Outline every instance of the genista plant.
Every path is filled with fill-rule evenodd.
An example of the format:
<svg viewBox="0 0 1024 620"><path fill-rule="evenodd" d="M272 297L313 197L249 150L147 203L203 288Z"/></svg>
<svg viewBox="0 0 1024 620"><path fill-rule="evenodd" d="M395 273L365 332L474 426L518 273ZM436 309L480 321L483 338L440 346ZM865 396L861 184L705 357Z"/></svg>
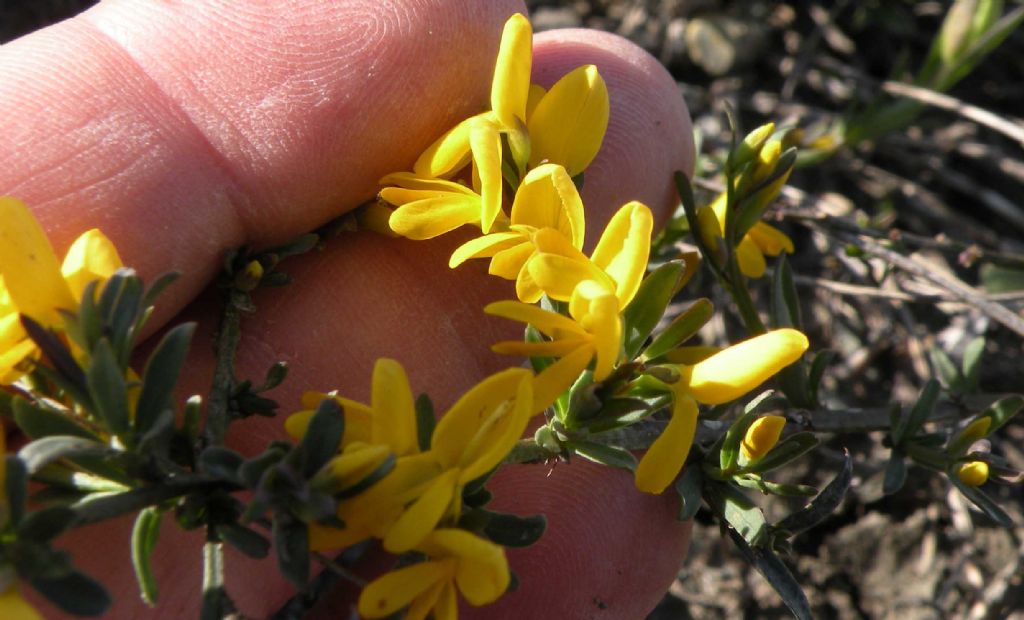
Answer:
<svg viewBox="0 0 1024 620"><path fill-rule="evenodd" d="M798 161L799 131L766 124L736 141L721 168L724 190L705 204L696 202L689 177L675 174L682 208L656 240L651 209L635 200L619 207L589 253L584 251L587 211L578 190L603 141L610 110L605 82L594 65L575 68L546 90L531 83L532 31L525 17L516 14L505 25L491 86L490 109L461 121L437 139L408 170L384 175L378 199L346 219L276 248L236 251L227 257L221 278L224 306L211 393L180 400L176 394L195 326L172 326L142 358L139 337L172 274L146 285L98 230L82 234L61 263L29 208L15 198L0 198L0 411L29 441L0 462L0 617L18 619L41 617L19 594L29 587L71 615L98 615L111 604L100 575L87 575L52 544L69 530L128 514L136 515L130 551L141 598L158 606L160 587L149 564L161 526L204 531L202 619L234 614L235 605L224 584L226 544L255 559L270 556L299 592L279 615L296 618L334 579L350 579L361 587L357 610L363 617L456 618L460 600L479 607L496 601L516 582L505 549L533 544L545 533L545 515L514 515L489 510L488 479L503 464L587 460L632 472L637 492L678 494L682 521L704 508L800 618L810 618L809 604L784 562L792 537L828 517L840 503L853 478L850 458L824 489L772 481L770 474L815 449L826 432L814 426L815 416L827 411L818 389L830 358L803 335L788 254L800 251L787 234L762 220ZM368 404L331 392L308 391L281 422L289 439L270 441L258 455L241 454L223 444L229 427L255 416L275 416L281 406L264 395L287 377L285 364L274 364L260 383L236 377L233 362L245 313L255 310L250 294L259 287L288 284L281 261L317 247L354 222L382 234L425 240L465 227L479 233L452 252L449 268L488 258L490 275L514 282L514 297L479 310L523 325L523 339L490 343L510 367L480 380L440 415L395 359L376 360ZM896 403L884 429L891 456L886 472L886 493L900 489L909 462L936 471L994 520L1009 526L1009 518L984 490L994 482L1021 478L984 441L1024 407L1024 396L1009 395L961 421L931 419L944 390L932 379L909 409ZM701 268L727 293L748 334L737 342L693 343L716 310L708 299L687 299L686 285ZM373 541L394 557L392 568L365 585L345 569L369 547ZM804 508L770 523L753 498L763 494L809 498ZM976 358L959 370L946 358L948 395L976 384ZM764 283L771 290L769 308L757 308L749 288ZM311 560L325 565L320 576L310 575ZM697 251L679 251L680 239L689 239ZM944 47L940 59L964 53ZM948 84L959 72L938 71ZM760 389L776 376L778 389Z"/></svg>

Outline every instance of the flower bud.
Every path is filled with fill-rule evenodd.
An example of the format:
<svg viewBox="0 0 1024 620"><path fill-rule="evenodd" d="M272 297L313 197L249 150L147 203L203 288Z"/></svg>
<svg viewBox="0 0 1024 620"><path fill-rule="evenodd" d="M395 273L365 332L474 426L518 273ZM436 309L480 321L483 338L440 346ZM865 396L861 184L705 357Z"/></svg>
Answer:
<svg viewBox="0 0 1024 620"><path fill-rule="evenodd" d="M755 420L748 429L741 444L741 452L748 462L753 462L761 459L776 445L786 422L785 417L774 415L766 415Z"/></svg>
<svg viewBox="0 0 1024 620"><path fill-rule="evenodd" d="M989 466L987 462L983 461L971 461L960 466L957 473L960 480L963 484L974 487L980 486L988 480L989 474Z"/></svg>

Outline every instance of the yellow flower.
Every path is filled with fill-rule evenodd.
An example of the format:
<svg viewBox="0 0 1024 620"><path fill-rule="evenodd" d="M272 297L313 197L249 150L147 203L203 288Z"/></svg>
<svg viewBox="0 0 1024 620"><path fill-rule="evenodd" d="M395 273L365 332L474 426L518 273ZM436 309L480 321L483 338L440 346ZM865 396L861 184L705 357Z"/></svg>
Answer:
<svg viewBox="0 0 1024 620"><path fill-rule="evenodd" d="M389 216L388 225L397 234L411 239L420 240L436 237L466 224L480 222L481 196L473 190L455 182L418 176L414 174L402 172L390 174L381 179L381 184L389 186L381 189L380 198L397 207Z"/></svg>
<svg viewBox="0 0 1024 620"><path fill-rule="evenodd" d="M666 428L641 459L635 474L635 484L642 492L660 494L675 478L685 463L695 434L697 418L697 403L715 405L729 402L749 392L782 369L799 359L808 347L807 337L795 329L785 328L763 334L731 346L692 365L679 365L680 379L666 388L673 396L671 419Z"/></svg>
<svg viewBox="0 0 1024 620"><path fill-rule="evenodd" d="M755 420L748 429L741 444L741 453L747 461L752 463L761 459L777 444L786 422L785 417L776 415L766 415Z"/></svg>
<svg viewBox="0 0 1024 620"><path fill-rule="evenodd" d="M428 556L428 560L386 573L365 586L358 601L358 612L364 618L379 618L388 616L408 607L403 617L407 620L422 620L432 613L434 620L456 620L458 611L456 589L460 592L470 605L481 606L497 600L508 588L510 581L510 572L503 548L463 530L455 529L439 529L429 534L416 548Z"/></svg>
<svg viewBox="0 0 1024 620"><path fill-rule="evenodd" d="M985 437L988 433L992 423L992 417L987 415L976 419L963 429L956 439L956 443L961 443L964 445L968 445Z"/></svg>
<svg viewBox="0 0 1024 620"><path fill-rule="evenodd" d="M491 88L491 109L461 122L428 147L414 165L415 176L421 179L453 178L471 163L473 192L478 196L475 212L469 213L461 204L457 217L450 212L418 213L422 218L439 218L443 223L419 225L443 233L469 222L478 225L484 234L504 229L502 207L504 170L508 170L516 179L523 177L528 166L535 167L544 162L560 164L574 177L596 157L607 126L609 105L606 85L593 65L580 67L563 77L548 91L529 82L532 65L532 28L524 15L515 14L504 25ZM399 233L410 226L403 216L392 216L392 229ZM504 141L513 161L503 162ZM393 182L386 176L382 184Z"/></svg>
<svg viewBox="0 0 1024 620"><path fill-rule="evenodd" d="M554 164L544 164L530 171L518 188L511 210L511 222L507 230L492 233L469 241L455 250L448 265L453 269L468 259L491 257L489 273L510 280L516 280L517 295L522 302L535 303L543 293L530 276L527 263L536 253L533 237L537 231L544 229L556 230L577 250L582 248L585 230L583 205L575 186L565 168Z"/></svg>
<svg viewBox="0 0 1024 620"><path fill-rule="evenodd" d="M461 492L466 484L486 474L499 464L522 435L531 415L532 393L531 374L527 369L513 368L495 374L476 385L460 398L439 421L431 437L431 450L419 454L414 450L397 459L394 469L366 491L340 504L338 516L346 525L344 530L315 526L310 531L311 548L319 549L344 547L372 535L382 539L384 548L393 553L404 552L416 546L445 517L456 518L461 511ZM399 385L394 388L402 393L391 397L412 403L407 385ZM391 420L381 414L381 425L387 425ZM403 406L389 411L405 410Z"/></svg>
<svg viewBox="0 0 1024 620"><path fill-rule="evenodd" d="M988 480L989 474L989 466L987 462L983 461L971 461L960 466L957 473L960 480L963 484L974 487L983 485Z"/></svg>
<svg viewBox="0 0 1024 620"><path fill-rule="evenodd" d="M9 384L22 376L21 363L36 354L36 348L21 326L19 314L23 314L49 328L59 328L63 322L58 310L76 310L86 286L91 281L108 279L122 264L115 248L103 234L93 228L75 240L61 265L48 239L29 209L19 200L9 197L0 197L0 384Z"/></svg>
<svg viewBox="0 0 1024 620"><path fill-rule="evenodd" d="M12 582L0 595L0 616L6 620L43 620L43 616L26 601L21 595L16 585Z"/></svg>
<svg viewBox="0 0 1024 620"><path fill-rule="evenodd" d="M765 256L777 256L784 251L790 254L794 252L793 242L784 232L762 221L755 223L739 242L736 248L736 256L741 272L748 277L755 278L763 276L766 269ZM710 205L699 210L698 215L705 244L714 249L723 237L726 213L726 195L723 191Z"/></svg>
<svg viewBox="0 0 1024 620"><path fill-rule="evenodd" d="M594 380L603 381L614 369L621 354L623 330L618 300L606 287L591 280L584 280L574 289L569 305L570 318L529 304L512 301L501 301L490 304L484 309L486 313L530 324L552 340L540 342L505 341L493 345L492 350L498 353L534 357L555 357L560 359L536 376L533 383L534 411L541 411L553 403L579 376L591 361L595 361Z"/></svg>
<svg viewBox="0 0 1024 620"><path fill-rule="evenodd" d="M543 230L534 235L534 243L539 253L528 263L530 275L544 293L555 300L566 301L570 299L579 283L588 280L595 282L614 294L621 310L625 308L635 295L647 268L653 219L650 209L641 203L635 201L626 204L617 211L605 229L593 253L589 259L559 235Z"/></svg>

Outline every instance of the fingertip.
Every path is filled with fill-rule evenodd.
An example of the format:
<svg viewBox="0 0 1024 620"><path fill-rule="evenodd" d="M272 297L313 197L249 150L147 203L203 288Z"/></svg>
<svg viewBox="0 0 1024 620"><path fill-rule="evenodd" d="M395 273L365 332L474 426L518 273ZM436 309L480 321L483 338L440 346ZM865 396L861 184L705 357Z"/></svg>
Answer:
<svg viewBox="0 0 1024 620"><path fill-rule="evenodd" d="M609 124L604 142L595 160L584 173L583 199L589 211L599 213L606 221L618 206L637 199L651 207L659 221L664 222L679 203L671 177L679 169L692 176L695 152L690 115L675 80L655 58L628 40L610 33L579 29L566 29L540 32L535 39L533 81L548 87L575 67L585 64L596 64L607 85L610 102ZM601 231L601 226L590 226L587 232L588 247L595 242Z"/></svg>
<svg viewBox="0 0 1024 620"><path fill-rule="evenodd" d="M579 618L592 617L643 618L657 604L675 577L688 549L692 524L675 519L678 503L671 494L651 495L636 491L630 473L578 460L554 465L518 465L501 468L489 485L495 498L488 508L522 515L545 514L548 527L539 541L532 546L508 551L511 567L519 579L518 589L503 596L496 604L467 613L467 618Z"/></svg>

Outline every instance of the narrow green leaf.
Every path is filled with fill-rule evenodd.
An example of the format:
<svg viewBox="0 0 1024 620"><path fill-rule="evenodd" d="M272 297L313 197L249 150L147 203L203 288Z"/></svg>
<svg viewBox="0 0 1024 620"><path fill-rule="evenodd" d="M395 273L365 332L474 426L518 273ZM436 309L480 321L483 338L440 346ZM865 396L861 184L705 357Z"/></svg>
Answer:
<svg viewBox="0 0 1024 620"><path fill-rule="evenodd" d="M269 555L270 543L267 538L249 528L234 522L228 522L217 526L218 535L227 543L249 557L255 559L263 559Z"/></svg>
<svg viewBox="0 0 1024 620"><path fill-rule="evenodd" d="M30 579L30 585L48 600L61 609L73 615L86 616L96 616L104 613L109 607L111 603L110 597L104 587L90 577L76 570L64 576L51 579Z"/></svg>
<svg viewBox="0 0 1024 620"><path fill-rule="evenodd" d="M19 456L8 454L5 458L5 475L3 481L4 490L7 500L7 507L10 522L16 526L20 523L25 512L29 471L23 459Z"/></svg>
<svg viewBox="0 0 1024 620"><path fill-rule="evenodd" d="M483 511L487 517L487 522L484 528L484 533L491 541L506 547L526 547L535 543L543 534L547 525L546 517L542 514L523 517L514 514L490 511Z"/></svg>
<svg viewBox="0 0 1024 620"><path fill-rule="evenodd" d="M568 441L564 444L577 454L586 459L597 463L634 472L637 465L637 460L631 452L623 449L596 443L583 441Z"/></svg>
<svg viewBox="0 0 1024 620"><path fill-rule="evenodd" d="M836 352L831 350L820 350L815 355L811 363L807 378L807 389L813 405L816 407L820 404L820 387L825 371L829 365L831 365L836 356Z"/></svg>
<svg viewBox="0 0 1024 620"><path fill-rule="evenodd" d="M259 483L265 471L280 462L285 455L285 450L272 446L260 455L248 460L238 468L238 473L240 478L247 488L251 489L255 489Z"/></svg>
<svg viewBox="0 0 1024 620"><path fill-rule="evenodd" d="M417 428L417 437L419 449L424 452L430 449L432 435L436 424L435 410L432 401L428 395L424 393L419 395L415 402L415 412Z"/></svg>
<svg viewBox="0 0 1024 620"><path fill-rule="evenodd" d="M348 487L341 488L331 494L338 499L347 499L355 496L365 491L375 484L394 469L397 460L395 455L391 454L371 473L363 479Z"/></svg>
<svg viewBox="0 0 1024 620"><path fill-rule="evenodd" d="M127 386L124 376L124 370L120 367L109 342L104 338L98 341L92 353L91 362L87 371L87 382L93 405L93 411L111 433L120 436L126 434L130 427Z"/></svg>
<svg viewBox="0 0 1024 620"><path fill-rule="evenodd" d="M684 469L674 486L680 498L680 509L676 519L687 522L695 517L702 503L703 474L700 466L689 466Z"/></svg>
<svg viewBox="0 0 1024 620"><path fill-rule="evenodd" d="M1013 528L1015 525L1012 518L991 498L979 488L966 485L962 483L956 475L950 475L949 479L961 493L991 519L1003 528Z"/></svg>
<svg viewBox="0 0 1024 620"><path fill-rule="evenodd" d="M15 423L25 434L34 439L55 435L69 435L99 441L99 437L78 423L71 415L54 409L42 403L32 403L20 397L15 397L12 402L12 406Z"/></svg>
<svg viewBox="0 0 1024 620"><path fill-rule="evenodd" d="M727 530L731 539L750 564L754 566L773 588L798 620L814 620L810 605L797 580L778 556L769 549L751 545L736 532L732 530Z"/></svg>
<svg viewBox="0 0 1024 620"><path fill-rule="evenodd" d="M820 442L813 432L799 432L779 442L761 459L745 467L747 471L762 473L767 472L787 464L805 454L816 447Z"/></svg>
<svg viewBox="0 0 1024 620"><path fill-rule="evenodd" d="M975 338L967 345L965 349L961 367L961 372L964 379L964 391L970 393L978 391L982 357L985 350L986 341L983 335Z"/></svg>
<svg viewBox="0 0 1024 620"><path fill-rule="evenodd" d="M279 514L273 521L272 530L274 545L277 555L279 569L284 576L300 589L305 588L309 578L309 552L308 529L305 524L286 515Z"/></svg>
<svg viewBox="0 0 1024 620"><path fill-rule="evenodd" d="M697 300L684 311L675 317L667 327L655 337L649 346L644 350L643 354L648 360L657 358L674 349L690 338L700 330L713 315L714 307L711 301L705 298Z"/></svg>
<svg viewBox="0 0 1024 620"><path fill-rule="evenodd" d="M896 450L893 450L884 472L883 491L884 495L892 495L899 491L905 483L907 475L907 469L904 456Z"/></svg>
<svg viewBox="0 0 1024 620"><path fill-rule="evenodd" d="M298 447L303 455L302 469L303 473L307 478L315 473L332 458L336 455L343 436L345 424L342 406L334 398L325 398L320 402Z"/></svg>
<svg viewBox="0 0 1024 620"><path fill-rule="evenodd" d="M77 518L77 514L73 509L63 506L52 506L28 514L20 523L18 529L18 539L23 540L28 540L40 543L47 543L71 527Z"/></svg>
<svg viewBox="0 0 1024 620"><path fill-rule="evenodd" d="M623 319L625 338L625 351L627 359L633 359L647 338L658 324L676 291L676 284L686 268L681 261L670 261L660 266L644 278L633 301L627 307L623 314Z"/></svg>
<svg viewBox="0 0 1024 620"><path fill-rule="evenodd" d="M113 453L113 449L101 443L82 437L59 435L57 436L50 436L35 440L22 447L18 454L28 472L33 473L45 465L58 459L82 456L101 456Z"/></svg>
<svg viewBox="0 0 1024 620"><path fill-rule="evenodd" d="M140 511L134 523L131 541L131 550L132 562L141 597L146 604L152 607L156 604L158 597L158 585L152 569L151 557L157 543L163 514L162 510L154 506L150 506Z"/></svg>
<svg viewBox="0 0 1024 620"><path fill-rule="evenodd" d="M720 453L720 469L725 472L732 472L738 464L741 443L748 429L758 416L759 408L748 406L748 410L732 424L726 433Z"/></svg>
<svg viewBox="0 0 1024 620"><path fill-rule="evenodd" d="M235 451L221 446L207 446L199 456L199 469L216 477L232 481L240 480L239 471L244 461L242 455Z"/></svg>
<svg viewBox="0 0 1024 620"><path fill-rule="evenodd" d="M801 324L799 301L791 268L784 252L779 257L775 265L772 281L771 318L775 328L792 327L800 330Z"/></svg>
<svg viewBox="0 0 1024 620"><path fill-rule="evenodd" d="M27 333L53 365L52 369L37 363L36 368L65 391L76 401L88 407L90 403L88 390L84 373L63 341L53 332L48 330L28 316L20 315L20 320Z"/></svg>
<svg viewBox="0 0 1024 620"><path fill-rule="evenodd" d="M729 525L741 535L750 545L757 545L768 527L762 511L744 494L729 484L714 484L715 492L720 501L721 515Z"/></svg>
<svg viewBox="0 0 1024 620"><path fill-rule="evenodd" d="M163 292L166 288L180 277L180 273L176 272L167 272L157 277L155 281L149 286L144 295L142 303L144 307L148 307L154 305L155 301Z"/></svg>
<svg viewBox="0 0 1024 620"><path fill-rule="evenodd" d="M135 424L137 435L145 434L164 410L173 409L172 401L174 389L177 384L195 328L195 323L187 323L177 326L165 334L147 360L142 379L142 385L136 409Z"/></svg>
<svg viewBox="0 0 1024 620"><path fill-rule="evenodd" d="M992 423L989 428L988 434L990 435L1000 428L1021 411L1024 410L1024 396L1017 394L1002 398L991 405L979 415L990 415L992 418Z"/></svg>
<svg viewBox="0 0 1024 620"><path fill-rule="evenodd" d="M928 352L936 373L939 377L944 385L954 392L963 392L965 381L959 370L949 356L943 351L936 347L934 347Z"/></svg>
<svg viewBox="0 0 1024 620"><path fill-rule="evenodd" d="M843 468L836 475L830 483L810 502L803 508L789 515L774 525L775 529L784 530L792 535L801 533L821 523L833 514L840 505L850 487L852 480L852 459L846 451Z"/></svg>
<svg viewBox="0 0 1024 620"><path fill-rule="evenodd" d="M261 392L273 389L280 385L287 377L289 368L286 362L277 361L268 368L263 385L257 390Z"/></svg>
<svg viewBox="0 0 1024 620"><path fill-rule="evenodd" d="M903 441L909 440L918 432L933 412L940 393L940 386L937 380L931 379L924 385L917 400L906 419L906 425L903 432Z"/></svg>

